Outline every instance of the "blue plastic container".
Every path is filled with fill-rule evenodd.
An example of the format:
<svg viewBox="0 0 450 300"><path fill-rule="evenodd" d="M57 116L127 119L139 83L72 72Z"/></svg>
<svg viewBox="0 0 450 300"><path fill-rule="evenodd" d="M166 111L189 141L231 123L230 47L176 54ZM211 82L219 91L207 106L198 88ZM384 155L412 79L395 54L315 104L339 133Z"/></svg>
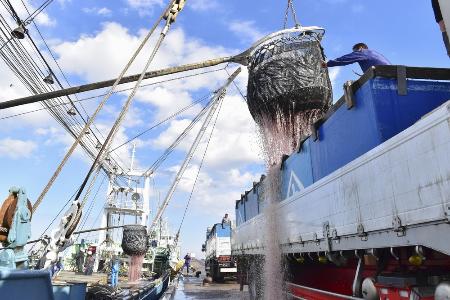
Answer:
<svg viewBox="0 0 450 300"><path fill-rule="evenodd" d="M13 271L0 271L0 299L5 300L33 299L46 300L51 300L55 299L52 289L50 274L48 270L21 270L19 271L15 270Z"/></svg>
<svg viewBox="0 0 450 300"><path fill-rule="evenodd" d="M423 116L445 102L450 98L450 83L439 81L407 80L407 95L399 96L397 86L397 80L377 77L367 81L355 92L356 106L350 109L344 104L339 107L318 129L319 140L311 143L311 156L314 182L324 177L389 139L412 125Z"/></svg>

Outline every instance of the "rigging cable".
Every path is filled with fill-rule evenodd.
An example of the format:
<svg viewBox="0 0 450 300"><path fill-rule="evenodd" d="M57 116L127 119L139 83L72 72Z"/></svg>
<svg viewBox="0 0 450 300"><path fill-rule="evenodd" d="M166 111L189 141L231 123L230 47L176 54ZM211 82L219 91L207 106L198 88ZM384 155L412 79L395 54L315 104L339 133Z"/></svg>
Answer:
<svg viewBox="0 0 450 300"><path fill-rule="evenodd" d="M1 54L4 61L18 78L32 94L38 94L52 89L50 85L43 85L42 78L45 74L39 67L27 51L22 45L20 40L14 39L12 43ZM80 131L81 123L75 118L67 119L67 110L58 109L50 109L49 112L56 120L59 123L74 137L78 136L78 131ZM92 137L88 136L86 141L81 141L80 143L87 152L90 157L94 158L95 146L97 143L92 142ZM0 24L7 30L3 30L0 26L0 30L7 38L12 30L2 15L0 15ZM57 98L45 101L41 104L45 107L54 106L57 102L61 103L63 101Z"/></svg>
<svg viewBox="0 0 450 300"><path fill-rule="evenodd" d="M201 119L202 116L210 109L214 102L214 101L211 100L194 118L191 122L175 140L165 151L144 173L148 176L155 172L159 167L162 163L190 131Z"/></svg>
<svg viewBox="0 0 450 300"><path fill-rule="evenodd" d="M144 78L146 72L157 53L170 28L172 22L174 17L172 10L168 10L168 15L165 26L162 30L159 38L139 77L139 78L124 105L124 106L117 119L110 131L106 139L92 165L86 176L76 197L76 201L79 198L87 182L97 163L102 161L101 160L103 153L108 151L110 146L111 146L111 142L118 131L121 124L141 83Z"/></svg>
<svg viewBox="0 0 450 300"><path fill-rule="evenodd" d="M38 55L42 60L46 66L50 73L50 75L54 77L61 89L64 89L64 87L52 69L43 56L40 50L35 43L28 31L26 33L34 48L37 51ZM62 75L69 87L70 87L70 84L51 50L48 45L35 22L31 19L32 22L43 42L50 54L60 71ZM81 113L78 108L70 97L66 96L67 99L69 100L71 109L74 109L81 119L84 126L87 123L86 120ZM93 122L91 127L104 139L104 137L102 133ZM96 144L100 143L100 139L97 136L93 130L91 130L95 139L94 143ZM83 105L80 102L80 105L86 116L89 120L89 115ZM29 11L25 4L23 0L20 0L28 13ZM121 161L121 163L125 165L123 161L120 157L116 157ZM120 164L116 163L123 171L123 169ZM76 93L74 98L78 99ZM79 125L81 126L81 122Z"/></svg>
<svg viewBox="0 0 450 300"><path fill-rule="evenodd" d="M188 200L184 211L182 219L175 237L175 245L177 244L181 229L189 207L199 176L210 144L216 125L223 103L224 100L222 99L215 119L213 124L211 132L207 141L206 147L199 165L199 168L194 181Z"/></svg>
<svg viewBox="0 0 450 300"><path fill-rule="evenodd" d="M152 232L154 228L159 221L174 193L178 184L181 180L182 177L194 154L204 134L207 127L210 123L220 103L220 99L225 97L226 93L226 89L241 71L241 68L238 68L227 80L223 87L218 91L211 101L212 103L211 107L200 129L187 154L186 157L176 175L163 202L159 208L157 213L149 228L148 232Z"/></svg>
<svg viewBox="0 0 450 300"><path fill-rule="evenodd" d="M180 110L153 125L149 128L141 132L125 142L111 150L109 151L112 152L131 142L155 128L168 121L174 118L190 108L194 107L195 105L200 103L209 98L207 96L199 99L186 106Z"/></svg>
<svg viewBox="0 0 450 300"><path fill-rule="evenodd" d="M296 27L300 26L300 24L298 21L296 13L293 2L293 0L288 0L288 1L285 13L283 29L286 29L288 20L289 9L291 12Z"/></svg>
<svg viewBox="0 0 450 300"><path fill-rule="evenodd" d="M141 43L114 83L99 105L94 113L88 121L83 130L80 134L76 139L71 147L66 154L42 192L33 206L33 212L37 209L46 194L51 187L67 161L72 154L78 144L79 144L85 133L89 128L106 102L110 97L133 62L142 49L158 26L161 21L172 6L175 1L176 0L172 0L168 7L161 15L150 30Z"/></svg>
<svg viewBox="0 0 450 300"><path fill-rule="evenodd" d="M64 210L67 206L74 198L78 190L79 189L75 190L71 197L70 197L64 205L59 211L49 224L44 230L38 239L39 240L41 240L44 236L47 231L52 225L58 217ZM35 244L29 249L28 253L30 253L33 249L35 245Z"/></svg>
<svg viewBox="0 0 450 300"><path fill-rule="evenodd" d="M82 220L80 227L80 231L82 231L87 222L88 219L93 209L94 203L95 205L95 200L100 190L104 183L107 176L104 175L103 178L96 191L87 210L87 212L85 216L84 215L84 220ZM75 240L77 242L81 234L78 234L78 235Z"/></svg>
<svg viewBox="0 0 450 300"><path fill-rule="evenodd" d="M247 97L245 96L244 95L240 88L234 80L233 83L233 84L245 102L247 101ZM228 76L231 76L231 74L229 73L227 68L229 64L228 63L224 69Z"/></svg>

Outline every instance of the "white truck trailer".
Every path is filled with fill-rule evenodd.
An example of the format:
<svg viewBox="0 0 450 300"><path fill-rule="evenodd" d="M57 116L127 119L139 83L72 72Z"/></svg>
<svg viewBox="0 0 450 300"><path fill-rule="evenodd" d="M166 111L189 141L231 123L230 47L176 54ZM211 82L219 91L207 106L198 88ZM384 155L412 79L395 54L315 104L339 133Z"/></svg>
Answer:
<svg viewBox="0 0 450 300"><path fill-rule="evenodd" d="M218 223L211 227L208 228L206 234L206 241L204 245L202 245L202 251L206 252L205 267L206 272L210 273L214 281L220 281L227 277L234 276L237 271L236 263L231 256L231 224L224 224Z"/></svg>

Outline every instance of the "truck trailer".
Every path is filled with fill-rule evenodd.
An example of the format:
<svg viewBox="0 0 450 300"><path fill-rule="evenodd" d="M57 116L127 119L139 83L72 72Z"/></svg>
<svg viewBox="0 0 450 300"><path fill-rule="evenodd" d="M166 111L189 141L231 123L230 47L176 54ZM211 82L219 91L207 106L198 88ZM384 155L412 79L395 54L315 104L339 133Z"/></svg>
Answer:
<svg viewBox="0 0 450 300"><path fill-rule="evenodd" d="M417 300L450 299L450 69L408 67L402 66L377 66L368 70L359 80L345 83L343 97L330 108L324 117L312 124L310 136L302 138L296 151L281 158L281 200L275 208L279 224L278 243L282 253L282 262L287 270L284 280L286 293L293 299L329 300L334 299L388 299L392 300L411 299ZM264 184L266 177L262 176L260 182L254 182L252 188L241 195L235 206L236 226L232 235L232 255L236 257L239 268L238 277L245 280L254 299L261 299L263 281L260 276L263 266L257 262L279 257L266 257L264 243Z"/></svg>
<svg viewBox="0 0 450 300"><path fill-rule="evenodd" d="M206 252L205 265L205 269L212 277L213 281L221 281L226 277L235 276L237 271L235 260L232 259L231 254L231 223L224 224L218 223L211 227L208 228L206 234L206 242L202 246L202 251Z"/></svg>

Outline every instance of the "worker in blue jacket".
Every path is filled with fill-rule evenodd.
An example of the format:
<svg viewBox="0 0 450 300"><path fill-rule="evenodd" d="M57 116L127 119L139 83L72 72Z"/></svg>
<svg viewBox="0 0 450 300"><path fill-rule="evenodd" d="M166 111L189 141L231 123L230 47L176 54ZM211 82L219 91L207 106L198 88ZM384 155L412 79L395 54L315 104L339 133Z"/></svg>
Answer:
<svg viewBox="0 0 450 300"><path fill-rule="evenodd" d="M349 64L358 63L363 71L366 72L369 68L373 66L384 65L390 65L390 62L381 54L373 50L369 49L367 45L363 43L359 43L353 46L353 52L340 57L333 60L329 60L326 64L326 66L324 62L324 67L344 66Z"/></svg>
<svg viewBox="0 0 450 300"><path fill-rule="evenodd" d="M118 278L120 266L120 262L119 258L115 255L114 254L110 262L111 272L111 286L113 287L117 287L118 282Z"/></svg>

